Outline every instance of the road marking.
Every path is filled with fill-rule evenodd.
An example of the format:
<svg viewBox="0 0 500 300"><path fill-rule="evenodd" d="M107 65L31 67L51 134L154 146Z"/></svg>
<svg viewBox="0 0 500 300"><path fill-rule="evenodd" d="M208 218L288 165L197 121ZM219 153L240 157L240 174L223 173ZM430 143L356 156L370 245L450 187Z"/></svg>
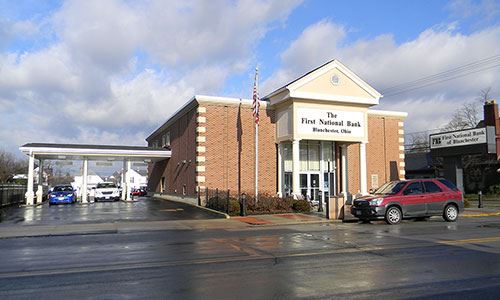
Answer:
<svg viewBox="0 0 500 300"><path fill-rule="evenodd" d="M72 267L61 269L38 270L26 271L19 271L0 273L0 279L26 277L83 273L96 272L122 271L138 269L169 267L191 265L199 265L238 262L275 260L282 259L341 254L345 254L365 252L368 253L377 251L405 249L419 247L434 247L435 243L447 245L452 245L484 243L500 241L500 236L490 237L458 240L428 241L423 241L411 244L397 245L363 246L358 246L345 248L295 253L284 253L274 254L265 252L251 247L247 247L230 241L229 246L234 249L243 252L233 256L220 258L220 257L211 258L174 261L144 262L121 263L108 265L100 265L80 267ZM224 242L228 245L228 242L221 239L215 239L219 243Z"/></svg>
<svg viewBox="0 0 500 300"><path fill-rule="evenodd" d="M441 241L437 242L441 244L451 245L470 244L480 243L484 243L500 241L500 237L486 237L484 238L465 239L459 240L455 240Z"/></svg>
<svg viewBox="0 0 500 300"><path fill-rule="evenodd" d="M497 212L493 213L485 213L469 214L464 214L460 216L464 217L479 217L496 216L500 216L500 212Z"/></svg>
<svg viewBox="0 0 500 300"><path fill-rule="evenodd" d="M160 211L176 212L183 211L185 210L181 208L176 208L178 209L161 209Z"/></svg>
<svg viewBox="0 0 500 300"><path fill-rule="evenodd" d="M243 247L246 249L241 249L243 253L233 256L220 258L220 257L200 259L173 261L145 262L117 263L118 264L77 267L71 267L60 269L39 270L10 272L0 273L0 279L41 276L73 274L96 272L123 271L139 269L170 267L190 265L197 265L214 264L236 262L261 261L271 260L276 261L277 259L294 258L339 254L344 254L362 252L368 252L380 250L386 250L382 247L359 247L310 252L279 254L275 255ZM235 249L240 247L234 244L230 246Z"/></svg>

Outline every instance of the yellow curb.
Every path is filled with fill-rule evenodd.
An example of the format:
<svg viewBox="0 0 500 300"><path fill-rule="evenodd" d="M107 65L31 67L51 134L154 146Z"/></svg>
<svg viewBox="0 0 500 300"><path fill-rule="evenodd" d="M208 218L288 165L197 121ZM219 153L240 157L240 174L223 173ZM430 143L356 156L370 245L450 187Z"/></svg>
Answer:
<svg viewBox="0 0 500 300"><path fill-rule="evenodd" d="M497 213L488 213L472 214L463 214L462 217L480 217L495 216L499 216L500 214L500 212L495 212Z"/></svg>

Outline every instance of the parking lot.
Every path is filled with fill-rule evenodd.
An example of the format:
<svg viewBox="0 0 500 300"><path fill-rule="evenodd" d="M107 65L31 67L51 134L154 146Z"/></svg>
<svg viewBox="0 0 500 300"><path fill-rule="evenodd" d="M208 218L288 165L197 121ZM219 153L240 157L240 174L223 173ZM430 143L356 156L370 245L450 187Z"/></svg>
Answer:
<svg viewBox="0 0 500 300"><path fill-rule="evenodd" d="M75 224L108 223L128 221L153 221L205 219L224 218L220 215L203 209L189 205L157 198L143 197L139 197L133 202L98 202L100 203L55 205L49 206L47 202L39 206L31 207L13 207L5 211L2 215L0 226L15 225L54 225Z"/></svg>

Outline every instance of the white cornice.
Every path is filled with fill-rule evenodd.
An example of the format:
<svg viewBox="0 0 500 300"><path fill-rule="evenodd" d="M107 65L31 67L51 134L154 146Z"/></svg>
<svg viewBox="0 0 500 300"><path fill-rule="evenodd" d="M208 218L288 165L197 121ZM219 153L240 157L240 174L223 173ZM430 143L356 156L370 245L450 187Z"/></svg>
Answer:
<svg viewBox="0 0 500 300"><path fill-rule="evenodd" d="M337 95L328 95L316 93L304 92L290 92L290 98L299 99L320 100L336 102L349 103L353 104L370 105L368 106L378 105L379 103L378 99L349 96Z"/></svg>
<svg viewBox="0 0 500 300"><path fill-rule="evenodd" d="M370 115L374 115L391 117L395 117L406 118L408 115L408 113L406 112L393 111L377 110L372 110L370 109L366 112Z"/></svg>

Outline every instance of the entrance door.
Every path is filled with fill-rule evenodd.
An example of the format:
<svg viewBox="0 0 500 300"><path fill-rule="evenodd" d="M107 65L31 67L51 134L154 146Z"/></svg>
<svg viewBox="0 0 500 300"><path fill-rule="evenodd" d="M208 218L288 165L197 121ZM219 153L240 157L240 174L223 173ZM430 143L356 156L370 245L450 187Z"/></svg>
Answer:
<svg viewBox="0 0 500 300"><path fill-rule="evenodd" d="M318 173L301 173L299 179L300 177L300 187L301 193L304 198L304 199L308 199L312 201L319 201L320 193L320 174Z"/></svg>

